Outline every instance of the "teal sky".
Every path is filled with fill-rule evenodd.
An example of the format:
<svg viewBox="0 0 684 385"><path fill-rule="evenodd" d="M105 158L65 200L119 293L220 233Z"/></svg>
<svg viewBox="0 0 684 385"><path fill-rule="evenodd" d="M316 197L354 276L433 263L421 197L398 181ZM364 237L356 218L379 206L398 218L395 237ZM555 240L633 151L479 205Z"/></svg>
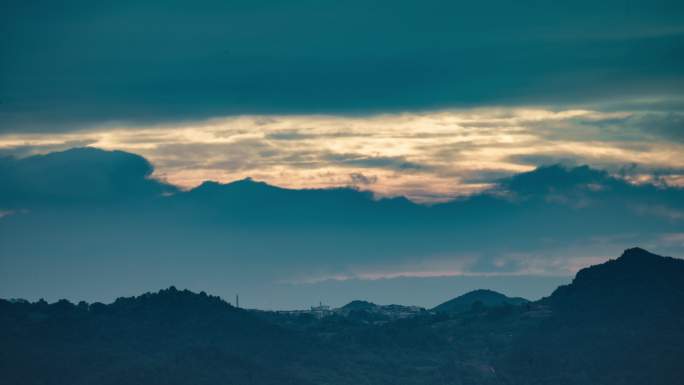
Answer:
<svg viewBox="0 0 684 385"><path fill-rule="evenodd" d="M0 297L105 300L174 285L231 297L238 290L257 307L301 307L318 299L339 304L365 294L377 301L431 305L470 288L497 288L513 296L540 297L585 265L616 257L627 247L642 246L660 254L681 256L684 245L684 10L682 2L625 0L556 2L495 0L486 2L420 1L116 1L0 1L0 209Z"/></svg>

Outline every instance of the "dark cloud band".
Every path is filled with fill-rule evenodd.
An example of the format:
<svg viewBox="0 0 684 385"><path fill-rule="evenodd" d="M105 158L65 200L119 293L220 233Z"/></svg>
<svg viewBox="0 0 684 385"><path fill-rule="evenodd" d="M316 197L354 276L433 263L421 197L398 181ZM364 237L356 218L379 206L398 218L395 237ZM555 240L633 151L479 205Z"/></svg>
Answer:
<svg viewBox="0 0 684 385"><path fill-rule="evenodd" d="M5 132L67 130L114 121L165 122L239 114L328 113L357 114L463 106L503 104L584 104L598 101L668 95L681 97L684 54L684 6L674 1L582 1L567 3L493 1L485 4L437 1L314 1L202 1L189 4L179 1L123 1L107 4L74 0L58 3L34 0L3 2L1 16L2 31L0 46L0 130Z"/></svg>

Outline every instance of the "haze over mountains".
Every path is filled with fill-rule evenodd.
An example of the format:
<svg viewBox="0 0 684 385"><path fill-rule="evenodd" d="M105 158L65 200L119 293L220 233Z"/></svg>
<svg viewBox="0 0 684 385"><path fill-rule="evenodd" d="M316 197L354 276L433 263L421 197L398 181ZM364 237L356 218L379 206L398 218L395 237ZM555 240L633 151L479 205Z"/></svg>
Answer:
<svg viewBox="0 0 684 385"><path fill-rule="evenodd" d="M626 250L620 258L581 270L570 285L561 287L541 301L474 307L462 312L422 312L408 318L379 322L368 312L369 302L356 302L354 313L336 313L319 319L312 315L240 310L215 297L172 288L136 297L120 298L110 305L95 303L0 301L0 369L6 382L28 384L243 384L550 384L675 384L684 374L681 359L684 349L684 260L657 256L640 248ZM474 294L493 296L488 291Z"/></svg>
<svg viewBox="0 0 684 385"><path fill-rule="evenodd" d="M98 301L175 285L217 293L229 297L240 292L246 303L259 308L305 308L321 300L338 307L368 292L376 294L368 300L378 303L411 303L430 308L452 297L454 288L460 292L488 288L535 300L569 279L580 266L606 260L626 243L653 246L662 252L677 255L683 248L684 189L664 184L634 184L622 178L588 167L549 166L501 180L493 189L457 200L428 206L417 204L403 198L375 199L371 193L351 188L300 190L285 189L248 179L226 184L207 182L186 192L152 177L153 166L143 158L129 153L83 148L23 158L0 158L0 292L9 297L18 297Z"/></svg>

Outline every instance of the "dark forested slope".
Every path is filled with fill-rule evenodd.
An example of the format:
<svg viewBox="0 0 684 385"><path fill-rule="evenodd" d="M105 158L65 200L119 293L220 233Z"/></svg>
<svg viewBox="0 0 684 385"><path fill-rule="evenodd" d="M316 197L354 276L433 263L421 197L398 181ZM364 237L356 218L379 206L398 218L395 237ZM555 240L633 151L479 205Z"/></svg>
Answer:
<svg viewBox="0 0 684 385"><path fill-rule="evenodd" d="M251 311L233 307L217 297L172 289L130 298L121 298L111 304L72 304L65 300L55 303L0 300L0 373L5 384L21 384L367 384L676 384L684 375L684 289L684 260L656 256L641 249L628 249L620 258L581 270L571 284L558 288L552 295L538 302L498 301L504 296L492 295L496 302L460 308L454 312L420 311L407 318L379 317L381 306L359 301L350 303L345 310L319 319L311 314Z"/></svg>
<svg viewBox="0 0 684 385"><path fill-rule="evenodd" d="M536 328L523 333L513 346L512 351L502 363L502 369L509 375L512 382L522 384L640 384L677 384L684 378L684 366L681 359L684 355L684 260L658 256L637 247L625 251L620 258L581 270L571 284L560 287L549 297L539 302L550 309L552 315Z"/></svg>

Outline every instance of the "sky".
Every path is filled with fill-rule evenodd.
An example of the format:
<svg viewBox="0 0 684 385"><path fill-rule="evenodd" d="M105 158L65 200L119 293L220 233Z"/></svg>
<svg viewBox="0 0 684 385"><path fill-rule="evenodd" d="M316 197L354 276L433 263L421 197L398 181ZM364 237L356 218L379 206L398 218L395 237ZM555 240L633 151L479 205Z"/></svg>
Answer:
<svg viewBox="0 0 684 385"><path fill-rule="evenodd" d="M262 308L301 308L320 301L338 305L353 299L432 306L468 290L486 287L534 299L548 294L582 267L617 257L623 249L638 245L671 256L684 255L684 7L679 1L487 1L483 2L423 1L121 1L117 2L0 0L0 196L0 296L103 301L173 285L230 297L240 291L243 303Z"/></svg>

